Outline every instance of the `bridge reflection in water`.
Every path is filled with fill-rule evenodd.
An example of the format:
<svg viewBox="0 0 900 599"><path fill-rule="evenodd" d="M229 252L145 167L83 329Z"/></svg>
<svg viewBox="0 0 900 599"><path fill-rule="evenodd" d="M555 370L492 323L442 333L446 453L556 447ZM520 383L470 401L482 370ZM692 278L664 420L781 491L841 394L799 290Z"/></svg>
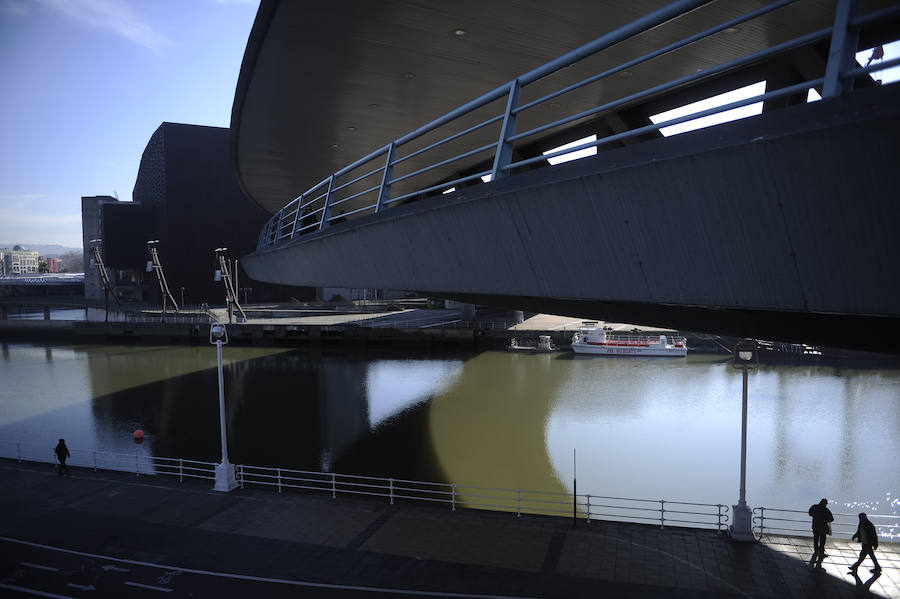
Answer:
<svg viewBox="0 0 900 599"><path fill-rule="evenodd" d="M229 347L226 353L226 398L230 448L235 463L448 482L463 485L572 492L572 448L578 451L578 490L582 493L727 504L736 493L741 376L725 363L697 354L682 360L576 358L567 353L525 355L496 352L365 351L356 353ZM0 388L0 438L52 446L64 436L70 447L210 460L219 456L214 351L204 347L2 345L3 384ZM797 366L764 366L750 378L748 497L751 504L794 509L825 495L835 504L861 504L874 513L895 510L900 477L892 461L878 458L900 453L900 369L863 370ZM130 435L135 428L145 429L147 441L136 449Z"/></svg>

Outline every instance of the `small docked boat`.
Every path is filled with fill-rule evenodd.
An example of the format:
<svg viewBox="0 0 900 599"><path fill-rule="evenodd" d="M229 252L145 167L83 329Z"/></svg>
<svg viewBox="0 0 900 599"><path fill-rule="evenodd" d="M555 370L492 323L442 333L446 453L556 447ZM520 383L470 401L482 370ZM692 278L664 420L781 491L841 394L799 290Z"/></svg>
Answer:
<svg viewBox="0 0 900 599"><path fill-rule="evenodd" d="M553 343L550 335L540 335L536 344L530 344L527 342L521 342L515 338L511 339L508 351L528 353L546 353L556 351L557 347Z"/></svg>
<svg viewBox="0 0 900 599"><path fill-rule="evenodd" d="M653 336L625 335L611 335L605 328L589 323L574 334L571 345L574 352L580 354L607 355L652 356L684 357L687 353L686 338L663 335Z"/></svg>

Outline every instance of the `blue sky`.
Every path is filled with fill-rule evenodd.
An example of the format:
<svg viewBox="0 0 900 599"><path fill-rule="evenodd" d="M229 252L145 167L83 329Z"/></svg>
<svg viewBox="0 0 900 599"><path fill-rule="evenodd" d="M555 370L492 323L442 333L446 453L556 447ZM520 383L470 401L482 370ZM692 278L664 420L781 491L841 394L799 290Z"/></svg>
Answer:
<svg viewBox="0 0 900 599"><path fill-rule="evenodd" d="M246 43L258 6L258 0L169 0L147 1L107 0L0 0L0 139L0 243L53 243L81 247L80 196L118 194L120 199L130 200L142 151L154 130L164 121L229 127L234 91Z"/></svg>

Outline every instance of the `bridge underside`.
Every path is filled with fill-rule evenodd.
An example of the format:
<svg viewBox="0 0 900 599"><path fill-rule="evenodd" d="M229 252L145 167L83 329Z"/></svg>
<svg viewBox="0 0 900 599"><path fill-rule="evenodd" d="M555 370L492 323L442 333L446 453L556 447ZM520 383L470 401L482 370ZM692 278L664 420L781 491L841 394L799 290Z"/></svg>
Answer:
<svg viewBox="0 0 900 599"><path fill-rule="evenodd" d="M613 150L588 159L521 174L354 220L245 257L241 262L252 278L282 284L409 289L483 304L732 335L792 340L897 353L900 328L900 285L897 274L900 173L896 167L900 134L900 85L859 91L813 104L787 108L718 127Z"/></svg>

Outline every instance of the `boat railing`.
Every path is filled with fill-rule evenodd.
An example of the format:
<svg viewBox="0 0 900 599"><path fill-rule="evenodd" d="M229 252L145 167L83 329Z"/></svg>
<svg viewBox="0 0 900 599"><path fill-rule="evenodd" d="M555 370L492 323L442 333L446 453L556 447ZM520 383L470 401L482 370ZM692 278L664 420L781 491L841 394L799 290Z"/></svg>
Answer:
<svg viewBox="0 0 900 599"><path fill-rule="evenodd" d="M351 219L371 215L426 196L440 198L463 187L491 182L532 168L553 168L548 159L657 137L664 128L754 104L795 97L816 88L824 99L852 91L855 80L900 64L900 58L877 61L860 68L854 59L860 38L900 15L900 3L861 15L858 2L838 1L830 25L816 30L797 31L794 38L765 41L738 56L723 56L718 63L642 88L628 90L618 97L605 97L617 78L628 78L656 59L676 61L682 52L694 52L706 40L747 28L765 27L764 19L790 19L792 10L822 11L822 3L811 0L776 0L755 8L749 3L729 3L730 18L723 20L713 13L720 5L706 0L676 0L520 76L385 145L329 175L284 205L266 222L259 235L257 250L278 245ZM825 67L788 85L773 88L771 80L764 93L663 121L587 138L574 146L536 154L526 148L547 139L557 139L571 130L616 111L725 74L740 71L809 46L831 43ZM680 38L688 23L680 18L688 13L708 15L711 26ZM661 47L648 47L645 31L670 30L673 41ZM621 62L627 41L637 38L631 55ZM597 54L609 50L616 53L617 61ZM714 62L717 56L706 52L705 57Z"/></svg>
<svg viewBox="0 0 900 599"><path fill-rule="evenodd" d="M619 343L623 345L639 345L658 344L660 341L660 336L664 336L667 344L686 343L686 338L682 336L677 336L666 334L662 334L647 336L612 334L607 333L606 338L606 343Z"/></svg>

